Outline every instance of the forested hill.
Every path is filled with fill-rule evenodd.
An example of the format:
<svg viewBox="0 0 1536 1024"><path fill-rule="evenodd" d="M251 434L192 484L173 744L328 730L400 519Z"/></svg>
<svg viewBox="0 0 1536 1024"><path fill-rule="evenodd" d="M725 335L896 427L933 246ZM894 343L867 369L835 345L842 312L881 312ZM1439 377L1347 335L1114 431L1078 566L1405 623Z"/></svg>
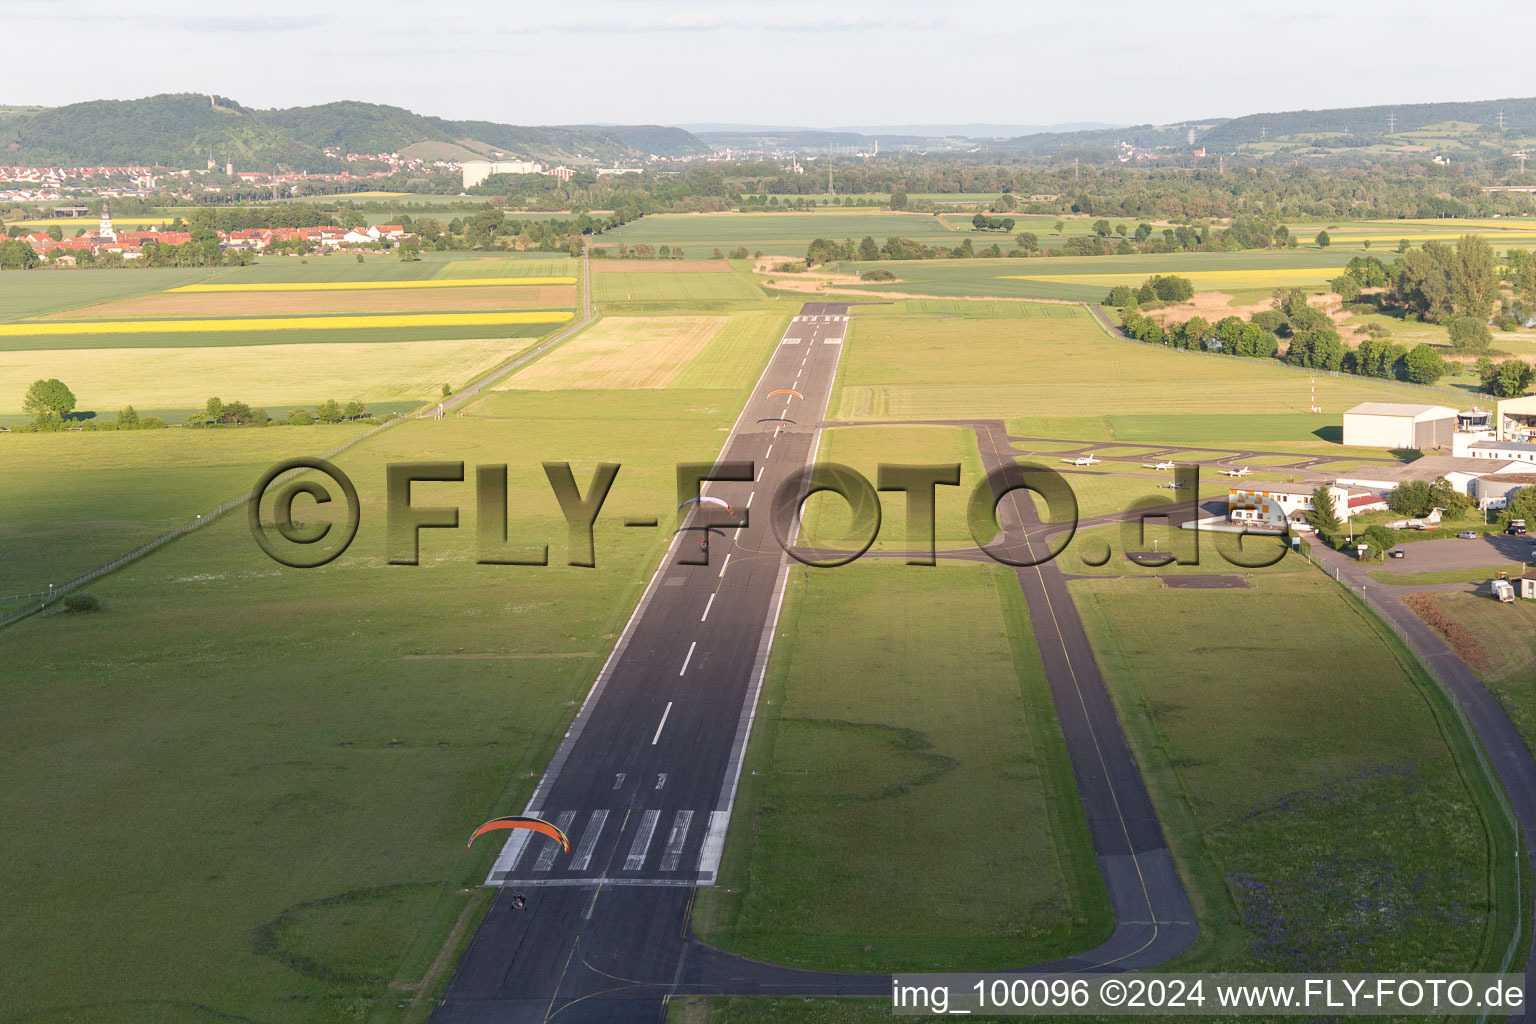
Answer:
<svg viewBox="0 0 1536 1024"><path fill-rule="evenodd" d="M328 146L354 153L405 152L415 146L422 156L466 159L501 151L508 157L558 162L689 155L709 152L706 145L685 130L656 126L524 127L480 121L454 121L420 115L398 107L351 101L275 110L250 109L231 99L200 94L169 94L127 101L101 100L18 113L0 120L0 165L159 165L174 168L201 168L211 153L220 165L231 160L239 170L270 170L282 165L294 170L335 170L339 163L323 153Z"/></svg>
<svg viewBox="0 0 1536 1024"><path fill-rule="evenodd" d="M1201 143L1215 150L1229 150L1241 144L1259 142L1261 138L1347 132L1357 135L1385 135L1390 127L1397 132L1407 132L1448 122L1474 123L1489 128L1497 127L1500 112L1504 115L1504 130L1514 136L1536 135L1536 97L1482 101L1387 105L1253 114L1225 121L1201 137Z"/></svg>

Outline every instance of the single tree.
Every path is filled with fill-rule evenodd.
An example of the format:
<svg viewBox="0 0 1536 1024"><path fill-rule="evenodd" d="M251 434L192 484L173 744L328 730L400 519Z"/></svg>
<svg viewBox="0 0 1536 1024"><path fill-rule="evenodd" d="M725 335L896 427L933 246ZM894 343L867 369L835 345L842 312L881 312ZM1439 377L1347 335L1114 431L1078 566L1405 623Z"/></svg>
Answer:
<svg viewBox="0 0 1536 1024"><path fill-rule="evenodd" d="M1333 499L1327 486L1318 486L1312 495L1312 508L1305 514L1308 522L1316 531L1326 539L1335 535L1342 529L1342 524L1338 516Z"/></svg>
<svg viewBox="0 0 1536 1024"><path fill-rule="evenodd" d="M1446 372L1446 367L1443 359L1433 347L1425 343L1421 343L1410 350L1405 358L1407 377L1413 383L1428 385L1436 383Z"/></svg>
<svg viewBox="0 0 1536 1024"><path fill-rule="evenodd" d="M1330 246L1331 242L1331 238L1326 230L1322 230L1316 236L1315 241L1320 248L1326 248Z"/></svg>
<svg viewBox="0 0 1536 1024"><path fill-rule="evenodd" d="M23 400L23 410L40 418L57 418L61 420L69 415L76 407L76 398L72 391L57 378L37 380L30 386Z"/></svg>

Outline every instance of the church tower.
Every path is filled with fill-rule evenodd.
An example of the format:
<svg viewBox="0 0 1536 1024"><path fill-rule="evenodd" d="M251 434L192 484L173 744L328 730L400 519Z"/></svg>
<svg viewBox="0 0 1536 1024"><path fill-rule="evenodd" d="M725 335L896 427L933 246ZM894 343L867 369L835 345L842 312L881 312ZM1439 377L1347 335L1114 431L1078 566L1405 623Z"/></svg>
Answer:
<svg viewBox="0 0 1536 1024"><path fill-rule="evenodd" d="M97 236L111 241L116 241L117 236L113 228L109 209L103 205L100 218Z"/></svg>

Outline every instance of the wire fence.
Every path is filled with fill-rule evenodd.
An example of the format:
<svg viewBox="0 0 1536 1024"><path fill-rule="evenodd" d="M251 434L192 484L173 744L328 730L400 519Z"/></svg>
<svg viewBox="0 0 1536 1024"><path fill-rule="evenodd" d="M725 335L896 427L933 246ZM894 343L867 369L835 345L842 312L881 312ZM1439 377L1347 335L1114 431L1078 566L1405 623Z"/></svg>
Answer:
<svg viewBox="0 0 1536 1024"><path fill-rule="evenodd" d="M1375 620L1389 627L1403 643L1405 649L1419 664L1436 685L1453 711L1475 755L1490 789L1494 794L1514 838L1517 863L1516 876L1516 925L1498 968L1498 973L1505 973L1513 962L1527 929L1527 909L1523 894L1523 868L1517 864L1522 855L1522 830L1519 820L1500 780L1487 756L1482 742L1450 684L1440 673L1435 662L1418 646L1408 631L1374 604L1368 594L1368 584L1363 582L1358 587L1343 578L1339 566L1333 562L1311 558L1310 545L1302 545L1308 561L1362 603L1373 615ZM1486 1019L1486 1012L1478 1020Z"/></svg>

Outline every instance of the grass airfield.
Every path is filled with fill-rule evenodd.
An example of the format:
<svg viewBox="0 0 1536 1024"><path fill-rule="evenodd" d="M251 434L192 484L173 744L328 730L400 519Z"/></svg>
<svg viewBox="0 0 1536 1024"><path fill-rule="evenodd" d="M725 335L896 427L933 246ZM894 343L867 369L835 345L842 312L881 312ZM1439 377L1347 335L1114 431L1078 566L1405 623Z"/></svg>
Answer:
<svg viewBox="0 0 1536 1024"><path fill-rule="evenodd" d="M286 570L257 551L242 516L227 517L91 585L105 612L34 617L5 629L6 673L0 811L14 825L0 880L12 899L0 935L34 955L0 965L0 1015L83 1021L420 1020L487 897L479 887L495 844L464 853L465 823L520 809L661 555L666 538L615 525L674 507L674 463L712 458L802 296L767 290L749 267L652 269L593 274L600 321L448 418L407 420L337 457L362 492L362 528L351 550L323 570ZM708 940L752 956L810 967L863 970L996 968L1072 953L1108 933L1107 907L1021 595L1011 570L969 562L914 568L886 558L835 570L794 570L718 888L699 894L693 926ZM1297 557L1251 575L1248 590L1176 591L1121 558L1093 570L1062 557L1125 728L1201 918L1202 943L1174 965L1197 969L1492 969L1511 929L1513 847L1444 700L1372 617ZM1202 356L1115 341L1074 305L968 300L940 293L855 308L821 452L872 477L879 462L960 462L963 486L940 489L939 547L969 545L961 501L980 474L971 420L1001 420L1047 463L1062 440L1202 445L1368 459L1336 443L1337 411L1363 400L1416 401L1425 391L1351 376L1318 380L1326 417L1306 414L1308 375L1272 363ZM327 451L363 429L357 425L0 436L3 594L27 592L102 562L246 488L276 458ZM233 343L217 328L191 333L189 346L51 348L0 338L0 410L12 411L35 376L62 376L88 408L198 408L209 394L274 406L354 399L428 402L523 351L560 325L520 335L459 339L450 325L356 342L336 327L292 345ZM411 264L273 260L234 272L45 271L0 279L0 320L69 324L82 308L207 284L276 296L408 292L442 298L477 288L336 288L348 284L576 277L566 258L458 259ZM472 483L417 485L417 504L459 504L459 529L423 532L419 567L385 564L384 463L439 459L510 465L510 537L550 547L550 567L477 567ZM564 566L564 525L538 462L570 459L579 481L601 460L624 464L597 531L597 569ZM674 1017L851 1019L868 1014L864 1004L737 1000L673 1003ZM1132 464L1069 473L1088 514L1114 511L1168 478ZM793 214L686 224L688 257L706 256L710 239L806 230ZM901 496L886 494L880 552L909 546ZM932 262L985 276L1069 262L1065 259ZM1362 923L1336 909L1378 893L1392 912ZM814 504L807 530L837 533L838 508ZM665 239L684 229L650 216L626 227ZM1343 266L1332 249L1287 273ZM1121 547L1117 526L1082 535ZM76 964L94 964L82 997Z"/></svg>

